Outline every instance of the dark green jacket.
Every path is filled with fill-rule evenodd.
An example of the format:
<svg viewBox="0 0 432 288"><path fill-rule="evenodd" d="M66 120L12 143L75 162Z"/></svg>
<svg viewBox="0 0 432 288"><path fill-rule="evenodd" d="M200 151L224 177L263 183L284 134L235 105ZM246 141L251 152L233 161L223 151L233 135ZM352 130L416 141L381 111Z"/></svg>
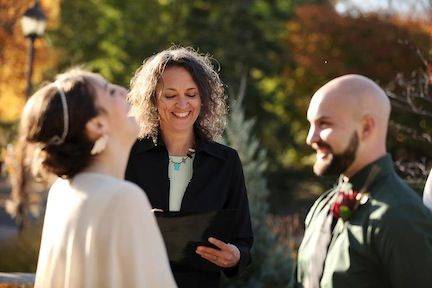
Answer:
<svg viewBox="0 0 432 288"><path fill-rule="evenodd" d="M338 219L330 234L330 240L324 245L328 248L322 271L316 283L320 282L320 287L375 287L379 288L392 287L432 287L432 214L423 204L419 196L400 179L393 169L393 163L390 156L386 155L367 166L353 176L350 180L355 190L359 191L363 187L373 165L380 168L378 173L367 189L370 194L368 202L358 208L348 222ZM322 225L317 225L317 220L322 213L328 214L328 209L338 191L337 187L322 195L315 203L309 212L305 222L306 226L305 236L299 249L296 273L296 287L306 287L305 282L311 267L316 264L312 255L316 252L317 245L311 239L323 232Z"/></svg>

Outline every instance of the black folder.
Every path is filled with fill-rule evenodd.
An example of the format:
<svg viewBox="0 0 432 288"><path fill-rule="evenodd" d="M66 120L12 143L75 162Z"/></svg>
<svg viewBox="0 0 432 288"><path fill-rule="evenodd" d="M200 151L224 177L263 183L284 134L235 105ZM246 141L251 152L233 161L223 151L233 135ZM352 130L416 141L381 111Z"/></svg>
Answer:
<svg viewBox="0 0 432 288"><path fill-rule="evenodd" d="M219 271L219 267L211 262L203 258L195 252L198 246L206 246L219 249L207 241L209 237L214 237L228 244L232 239L238 212L238 210L220 210L202 213L172 212L154 212L167 249L168 257L171 263L177 266L190 268L207 271Z"/></svg>

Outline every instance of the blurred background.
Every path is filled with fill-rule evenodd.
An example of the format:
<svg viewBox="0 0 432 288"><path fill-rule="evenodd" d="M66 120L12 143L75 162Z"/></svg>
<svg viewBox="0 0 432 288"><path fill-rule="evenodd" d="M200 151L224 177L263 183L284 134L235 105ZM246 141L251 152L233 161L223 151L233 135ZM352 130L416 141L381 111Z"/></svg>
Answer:
<svg viewBox="0 0 432 288"><path fill-rule="evenodd" d="M317 89L332 78L349 73L359 73L371 78L386 89L393 105L388 142L399 173L420 195L432 164L432 87L432 67L430 63L432 50L432 0L206 0L43 0L0 0L0 162L2 173L0 179L0 272L35 272L41 227L48 183L36 183L22 168L25 164L16 145L17 128L22 108L29 95L45 82L69 67L79 65L101 74L110 81L128 87L131 78L144 59L172 45L192 46L202 53L210 54L225 84L231 108L224 141L239 150L244 166L257 241L254 250L256 260L249 272L236 282L224 285L235 287L285 287L289 279L298 244L301 239L305 214L319 194L333 185L334 179L317 178L312 172L314 153L305 143L308 127L306 112L310 98Z"/></svg>

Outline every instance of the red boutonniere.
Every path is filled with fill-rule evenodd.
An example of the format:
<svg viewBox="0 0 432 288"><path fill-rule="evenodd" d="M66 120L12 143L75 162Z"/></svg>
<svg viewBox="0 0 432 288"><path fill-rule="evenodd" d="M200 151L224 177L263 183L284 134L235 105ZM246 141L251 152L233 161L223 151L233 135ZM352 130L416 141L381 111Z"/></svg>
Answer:
<svg viewBox="0 0 432 288"><path fill-rule="evenodd" d="M368 197L369 193L365 192L362 193L354 191L350 183L344 183L341 189L338 193L337 197L331 207L331 212L334 218L338 219L341 218L345 221L349 221L354 213L359 207L359 206L364 204L368 201Z"/></svg>
<svg viewBox="0 0 432 288"><path fill-rule="evenodd" d="M331 205L330 210L334 218L337 219L342 218L344 222L349 221L352 217L354 213L360 206L365 204L369 199L369 193L366 191L381 169L377 166L373 166L371 169L362 189L359 191L354 191L353 187L348 178L341 175L339 182L339 191L334 202Z"/></svg>

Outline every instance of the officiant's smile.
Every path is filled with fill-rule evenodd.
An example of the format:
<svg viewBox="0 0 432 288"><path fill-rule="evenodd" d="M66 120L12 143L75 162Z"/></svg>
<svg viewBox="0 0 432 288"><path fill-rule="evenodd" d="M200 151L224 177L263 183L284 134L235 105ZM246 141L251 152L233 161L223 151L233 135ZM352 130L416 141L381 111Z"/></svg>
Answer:
<svg viewBox="0 0 432 288"><path fill-rule="evenodd" d="M161 129L166 133L178 133L191 132L192 128L200 113L201 100L198 88L189 72L183 67L174 66L166 69L159 84L157 89L158 93L157 102L157 107L160 118Z"/></svg>

